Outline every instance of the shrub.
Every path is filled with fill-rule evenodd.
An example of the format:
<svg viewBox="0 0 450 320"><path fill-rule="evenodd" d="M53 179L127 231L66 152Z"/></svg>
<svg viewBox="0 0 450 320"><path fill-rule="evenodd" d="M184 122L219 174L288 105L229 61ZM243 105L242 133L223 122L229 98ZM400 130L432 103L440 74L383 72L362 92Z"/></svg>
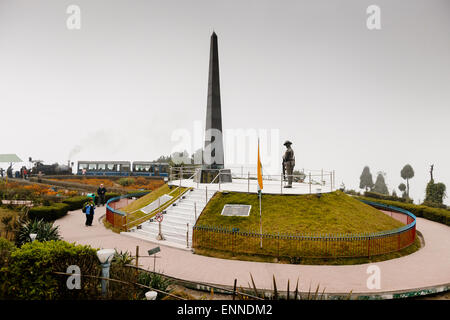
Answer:
<svg viewBox="0 0 450 320"><path fill-rule="evenodd" d="M48 221L53 221L58 219L65 215L66 215L69 210L70 205L63 203L53 203L52 205L48 206L42 206L34 207L30 209L28 215L30 219L34 219Z"/></svg>
<svg viewBox="0 0 450 320"><path fill-rule="evenodd" d="M17 232L16 239L16 244L19 246L23 245L24 243L31 242L30 234L37 234L36 240L40 241L61 240L59 235L58 226L54 227L52 222L46 222L42 220L30 220L21 226Z"/></svg>
<svg viewBox="0 0 450 320"><path fill-rule="evenodd" d="M112 193L106 193L105 195L105 199L106 201L110 200L110 199L115 197L119 197L121 195L118 193L114 193L110 192Z"/></svg>
<svg viewBox="0 0 450 320"><path fill-rule="evenodd" d="M78 196L74 197L68 198L62 201L63 203L68 205L69 207L69 209L67 210L72 211L82 209L83 205L90 199L90 197L84 196Z"/></svg>
<svg viewBox="0 0 450 320"><path fill-rule="evenodd" d="M66 284L67 276L57 275L52 272L66 272L68 266L73 265L79 266L82 274L99 275L99 265L95 250L88 246L78 245L71 244L63 241L49 241L45 242L33 241L35 242L25 244L19 249L12 251L10 258L6 266L3 266L0 271L0 298L7 299L21 299L32 300L55 299L74 299L79 298L84 299L91 296L98 297L98 280L93 281L88 278L82 278L81 285L83 290L69 290Z"/></svg>
<svg viewBox="0 0 450 320"><path fill-rule="evenodd" d="M5 266L8 261L10 257L12 252L16 249L17 249L15 245L11 242L4 238L0 238L0 269L4 266Z"/></svg>
<svg viewBox="0 0 450 320"><path fill-rule="evenodd" d="M412 201L412 199L399 198L399 197L379 193L371 191L366 191L365 193L364 191L364 196L376 199L389 200L394 201L407 202L411 203Z"/></svg>
<svg viewBox="0 0 450 320"><path fill-rule="evenodd" d="M167 292L168 285L169 286L172 282L172 281L159 274L147 272L140 272L139 275L138 279L138 283L158 290ZM163 298L159 292L158 295L158 299L159 299Z"/></svg>
<svg viewBox="0 0 450 320"><path fill-rule="evenodd" d="M135 179L133 178L121 178L117 180L117 183L124 187L135 184Z"/></svg>
<svg viewBox="0 0 450 320"><path fill-rule="evenodd" d="M370 201L378 202L380 203L397 207L404 209L412 213L417 217L422 217L426 219L434 221L445 224L450 226L450 211L448 210L437 208L433 208L423 205L417 205L410 203L405 203L397 201L384 200L380 199L375 201L373 198L359 197L358 198Z"/></svg>

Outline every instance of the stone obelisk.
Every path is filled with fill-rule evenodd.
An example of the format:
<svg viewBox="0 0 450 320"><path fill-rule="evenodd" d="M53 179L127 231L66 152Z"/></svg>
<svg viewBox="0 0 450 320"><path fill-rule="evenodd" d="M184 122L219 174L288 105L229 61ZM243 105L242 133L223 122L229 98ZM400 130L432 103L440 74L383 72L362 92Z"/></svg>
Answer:
<svg viewBox="0 0 450 320"><path fill-rule="evenodd" d="M206 116L205 137L205 143L203 163L203 168L208 169L223 169L224 161L223 150L222 127L221 106L219 68L218 45L217 35L214 31L211 36L210 49L209 74L208 79L207 112Z"/></svg>
<svg viewBox="0 0 450 320"><path fill-rule="evenodd" d="M205 183L210 182L218 175L220 169L220 180L223 182L231 182L231 174L230 170L224 170L224 151L222 131L221 101L220 94L219 60L218 53L218 38L214 31L211 36L210 45L210 55L209 66L208 85L207 106L205 130L205 143L203 152L202 167L196 177L196 180ZM219 182L218 178L213 182Z"/></svg>

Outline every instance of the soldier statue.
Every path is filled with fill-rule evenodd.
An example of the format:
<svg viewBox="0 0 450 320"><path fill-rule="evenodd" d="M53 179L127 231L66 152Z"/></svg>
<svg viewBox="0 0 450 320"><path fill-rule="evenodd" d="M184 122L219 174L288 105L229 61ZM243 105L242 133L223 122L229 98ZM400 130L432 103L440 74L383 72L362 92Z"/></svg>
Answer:
<svg viewBox="0 0 450 320"><path fill-rule="evenodd" d="M286 173L287 173L288 179L288 184L284 187L287 188L292 188L293 174L295 163L295 159L294 152L291 147L292 142L288 141L284 142L284 146L286 146L286 151L283 157L283 163L282 161L283 169L283 174L284 178Z"/></svg>

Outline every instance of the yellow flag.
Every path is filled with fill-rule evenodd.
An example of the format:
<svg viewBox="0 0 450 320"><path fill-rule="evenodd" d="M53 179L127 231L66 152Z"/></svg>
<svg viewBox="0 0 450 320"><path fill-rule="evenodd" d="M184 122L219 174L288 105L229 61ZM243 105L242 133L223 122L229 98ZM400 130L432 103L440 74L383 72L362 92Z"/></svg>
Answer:
<svg viewBox="0 0 450 320"><path fill-rule="evenodd" d="M260 192L263 188L262 170L262 167L260 157L259 140L258 138L258 155L257 168L258 186L258 192Z"/></svg>

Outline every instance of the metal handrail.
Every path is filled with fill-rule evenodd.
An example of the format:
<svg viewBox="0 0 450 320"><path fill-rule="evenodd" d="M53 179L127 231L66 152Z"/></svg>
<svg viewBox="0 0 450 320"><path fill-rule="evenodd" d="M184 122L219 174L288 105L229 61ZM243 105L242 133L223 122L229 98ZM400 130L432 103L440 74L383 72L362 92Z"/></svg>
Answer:
<svg viewBox="0 0 450 320"><path fill-rule="evenodd" d="M155 212L161 212L177 200L189 190L193 189L191 188L187 188L184 191L174 198L161 205L157 208L153 210L149 213L139 218L132 221L126 223L125 226L126 230L129 224L134 223L137 221L143 220L144 218L148 218L153 215L154 215ZM181 187L177 187L169 193L166 195L169 195L173 193ZM193 179L197 172L187 179Z"/></svg>
<svg viewBox="0 0 450 320"><path fill-rule="evenodd" d="M115 202L118 200L120 200L125 198L140 197L150 193L148 192L139 192L141 193L136 193L123 195L115 197L112 198L107 201L106 205L106 209L112 212L120 215L124 216L128 215L126 213L116 209L111 208L109 205L110 203Z"/></svg>
<svg viewBox="0 0 450 320"><path fill-rule="evenodd" d="M184 191L174 198L168 201L162 205L155 209L149 213L137 219L128 222L123 226L127 229L126 230L128 229L128 225L136 223L137 221L141 221L141 220L145 221L145 219L150 218L156 214L155 212L161 212L165 209L171 205L179 199L188 191L192 189L193 188L187 188Z"/></svg>

